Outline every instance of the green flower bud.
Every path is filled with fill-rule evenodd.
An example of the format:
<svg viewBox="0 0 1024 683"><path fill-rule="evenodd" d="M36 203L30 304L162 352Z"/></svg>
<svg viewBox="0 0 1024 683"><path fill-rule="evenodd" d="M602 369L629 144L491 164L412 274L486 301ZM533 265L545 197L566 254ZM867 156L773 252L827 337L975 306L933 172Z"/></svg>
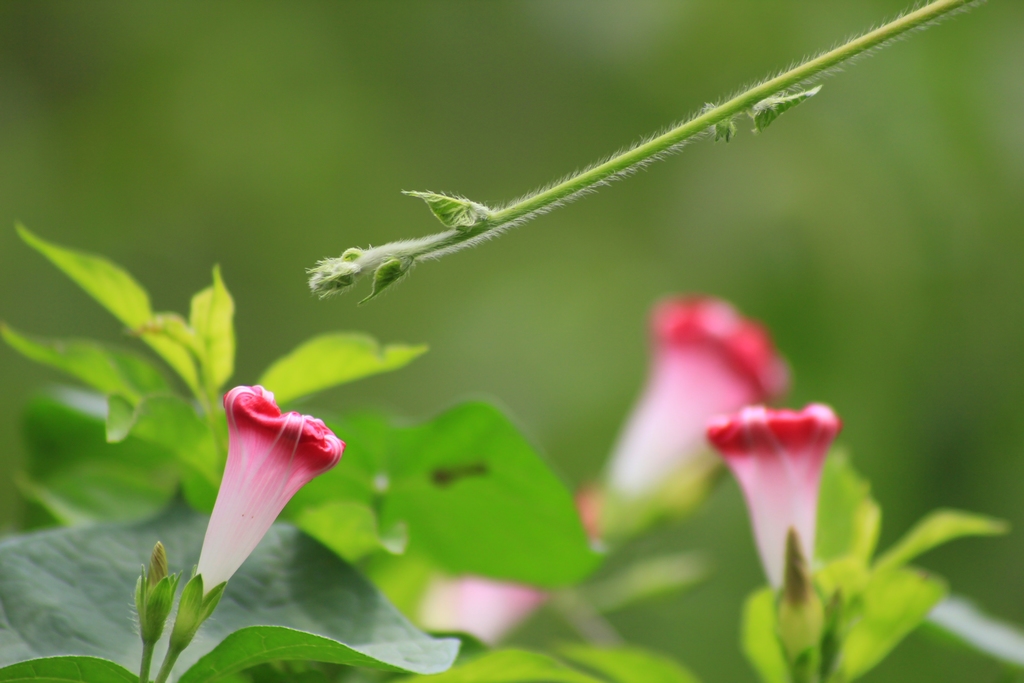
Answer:
<svg viewBox="0 0 1024 683"><path fill-rule="evenodd" d="M151 555L147 577L148 582L150 589L154 586L168 575L168 567L166 551L162 543L158 541L155 546Z"/></svg>
<svg viewBox="0 0 1024 683"><path fill-rule="evenodd" d="M825 616L823 604L812 582L808 566L801 547L799 536L794 528L790 528L787 536L786 549L786 559L783 589L778 609L778 632L791 664L806 663L809 654L811 659L817 659L817 650L821 641L824 626Z"/></svg>
<svg viewBox="0 0 1024 683"><path fill-rule="evenodd" d="M225 581L204 594L202 575L195 575L186 585L182 592L175 621L170 638L170 651L181 652L189 645L202 623L210 617L218 604L226 585Z"/></svg>
<svg viewBox="0 0 1024 683"><path fill-rule="evenodd" d="M135 600L139 621L140 633L144 644L153 644L161 637L167 619L171 611L179 579L177 574L167 575L168 568L166 552L162 543L158 542L152 552L148 571L144 566L136 585Z"/></svg>

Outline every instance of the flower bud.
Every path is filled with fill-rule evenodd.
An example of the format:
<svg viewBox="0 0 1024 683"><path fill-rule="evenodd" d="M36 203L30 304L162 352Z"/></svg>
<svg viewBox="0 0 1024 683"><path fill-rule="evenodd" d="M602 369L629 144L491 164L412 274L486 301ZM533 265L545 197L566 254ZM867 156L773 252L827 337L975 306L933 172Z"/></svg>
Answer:
<svg viewBox="0 0 1024 683"><path fill-rule="evenodd" d="M670 299L658 305L651 316L652 360L646 387L632 412L613 452L608 473L608 486L619 497L636 500L655 493L676 475L690 468L701 472L700 457L706 450L705 431L708 420L717 414L735 411L746 405L771 399L785 392L788 386L788 370L766 331L759 323L743 318L728 302L702 297Z"/></svg>
<svg viewBox="0 0 1024 683"><path fill-rule="evenodd" d="M159 541L154 548L150 561L149 569L144 568L136 586L135 600L139 621L140 634L144 643L151 644L160 639L167 619L172 609L179 578L177 574L168 575L166 551Z"/></svg>
<svg viewBox="0 0 1024 683"><path fill-rule="evenodd" d="M733 415L716 417L707 426L707 437L719 451L739 483L747 503L761 560L770 584L778 589L783 585L787 553L787 536L790 529L796 529L804 545L800 550L813 558L819 490L824 459L841 426L840 420L828 406L812 403L800 411L774 410L759 406L748 407Z"/></svg>
<svg viewBox="0 0 1024 683"><path fill-rule="evenodd" d="M169 647L170 652L182 652L191 642L202 623L212 615L223 593L226 582L221 583L204 593L203 578L197 573L186 585L182 592L174 625L171 633Z"/></svg>
<svg viewBox="0 0 1024 683"><path fill-rule="evenodd" d="M229 447L225 471L203 544L197 571L210 587L227 581L255 548L292 496L310 480L335 466L341 459L344 445L321 420L294 412L282 414L274 400L273 394L259 386L241 386L231 390L224 399L229 431Z"/></svg>
<svg viewBox="0 0 1024 683"><path fill-rule="evenodd" d="M158 541L155 546L151 555L147 577L148 582L150 587L153 587L168 575L168 567L166 551L162 543Z"/></svg>
<svg viewBox="0 0 1024 683"><path fill-rule="evenodd" d="M823 604L813 584L806 559L802 551L799 534L792 526L787 534L786 545L786 558L783 587L778 609L778 630L781 641L791 662L796 662L807 651L818 647L821 640L825 617Z"/></svg>

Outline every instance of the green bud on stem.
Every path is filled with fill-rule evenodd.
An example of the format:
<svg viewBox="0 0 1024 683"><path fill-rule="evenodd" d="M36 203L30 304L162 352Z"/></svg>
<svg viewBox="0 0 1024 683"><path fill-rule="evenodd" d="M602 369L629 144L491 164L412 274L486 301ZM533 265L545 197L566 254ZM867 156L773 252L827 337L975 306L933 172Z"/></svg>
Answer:
<svg viewBox="0 0 1024 683"><path fill-rule="evenodd" d="M807 562L802 550L798 533L791 527L787 535L784 583L778 609L778 633L791 665L801 664L801 668L811 660L816 660L825 622L824 606L813 584Z"/></svg>
<svg viewBox="0 0 1024 683"><path fill-rule="evenodd" d="M194 575L182 591L177 613L170 637L169 647L155 683L165 683L178 657L192 641L201 626L212 614L218 605L226 586L226 581L205 592L204 590L202 575Z"/></svg>
<svg viewBox="0 0 1024 683"><path fill-rule="evenodd" d="M138 615L140 635L143 643L142 661L140 667L140 682L147 683L155 644L162 636L167 619L171 612L179 580L179 574L168 574L168 563L165 549L161 542L157 542L151 555L148 569L143 567L135 589L135 602Z"/></svg>

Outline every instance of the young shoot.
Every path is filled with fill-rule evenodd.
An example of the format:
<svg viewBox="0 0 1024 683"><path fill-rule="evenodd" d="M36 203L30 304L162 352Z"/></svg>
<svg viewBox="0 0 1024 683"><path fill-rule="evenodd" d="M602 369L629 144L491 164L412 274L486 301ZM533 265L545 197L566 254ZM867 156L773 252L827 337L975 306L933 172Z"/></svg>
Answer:
<svg viewBox="0 0 1024 683"><path fill-rule="evenodd" d="M349 248L340 257L323 259L308 271L310 289L322 299L351 288L362 276L372 276L372 291L361 303L366 302L406 276L417 262L438 258L478 244L638 170L646 165L678 151L689 142L708 137L729 142L736 132L735 118L746 113L753 121L754 131L759 133L784 112L818 93L821 86L805 89L810 84L849 62L890 44L910 32L924 28L959 11L968 9L983 0L936 0L806 61L776 76L769 78L721 103L704 107L699 114L608 159L501 207L491 208L463 197L431 192L409 192L405 194L424 200L434 215L447 229L433 235L390 243L365 249Z"/></svg>

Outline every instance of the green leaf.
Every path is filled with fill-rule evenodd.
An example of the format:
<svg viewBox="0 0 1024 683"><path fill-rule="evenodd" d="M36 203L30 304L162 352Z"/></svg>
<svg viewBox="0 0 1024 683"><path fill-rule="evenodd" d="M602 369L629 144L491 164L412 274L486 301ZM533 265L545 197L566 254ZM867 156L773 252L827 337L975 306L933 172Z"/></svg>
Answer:
<svg viewBox="0 0 1024 683"><path fill-rule="evenodd" d="M173 454L188 476L185 480L185 494L192 506L205 511L211 510L219 487L223 465L211 427L196 412L190 404L180 397L168 394L146 397L134 410L129 424L125 424L119 410L108 412L107 438L128 434L146 443L151 444ZM123 422L110 424L116 418Z"/></svg>
<svg viewBox="0 0 1024 683"><path fill-rule="evenodd" d="M768 586L749 595L744 605L742 631L742 649L747 659L758 673L764 683L789 683L789 668L776 631L776 612L774 591Z"/></svg>
<svg viewBox="0 0 1024 683"><path fill-rule="evenodd" d="M883 571L903 566L916 557L940 545L961 537L1002 535L1010 530L1006 522L978 514L953 510L937 510L930 513L920 521L899 541L879 558L875 566L875 571Z"/></svg>
<svg viewBox="0 0 1024 683"><path fill-rule="evenodd" d="M439 193L416 191L402 191L405 195L421 199L426 203L431 211L445 227L463 230L484 224L493 211L485 206L462 197L453 197Z"/></svg>
<svg viewBox="0 0 1024 683"><path fill-rule="evenodd" d="M106 436L107 443L118 443L125 440L130 432L135 420L134 407L130 401L122 396L114 394L107 397Z"/></svg>
<svg viewBox="0 0 1024 683"><path fill-rule="evenodd" d="M611 577L587 584L579 589L592 607L600 612L611 612L653 598L687 590L706 580L711 574L710 562L704 555L697 553L675 553L641 559Z"/></svg>
<svg viewBox="0 0 1024 683"><path fill-rule="evenodd" d="M465 664L457 666L442 674L428 678L420 676L401 678L402 683L517 683L604 683L598 679L572 669L551 657L542 654L512 649L491 652Z"/></svg>
<svg viewBox="0 0 1024 683"><path fill-rule="evenodd" d="M774 96L765 99L755 104L751 111L751 115L754 121L756 132L761 132L783 113L817 94L821 90L821 86L817 86L808 90L790 95Z"/></svg>
<svg viewBox="0 0 1024 683"><path fill-rule="evenodd" d="M138 683L139 676L110 661L93 657L58 656L26 661L0 669L0 683L19 683L25 681L33 681L39 683Z"/></svg>
<svg viewBox="0 0 1024 683"><path fill-rule="evenodd" d="M484 403L472 402L460 405L423 424L406 427L395 426L383 418L364 414L326 422L349 445L340 464L299 491L285 511L286 518L297 522L304 509L314 509L334 501L356 502L377 510L382 537L405 525L408 531L409 553L428 557L438 568L452 574L470 573L545 587L573 584L594 570L601 557L591 549L571 495L512 423L497 409Z"/></svg>
<svg viewBox="0 0 1024 683"><path fill-rule="evenodd" d="M398 553L404 552L404 544L391 545L379 535L377 517L372 508L359 502L336 500L322 505L305 507L289 519L298 527L346 560L354 562L376 551L381 550Z"/></svg>
<svg viewBox="0 0 1024 683"><path fill-rule="evenodd" d="M28 455L27 472L18 483L23 494L43 507L63 524L79 524L105 520L139 519L156 513L171 499L177 486L177 467L169 452L130 437L117 444L107 444L105 425L106 400L101 395L69 388L59 388L33 398L27 406L23 429Z"/></svg>
<svg viewBox="0 0 1024 683"><path fill-rule="evenodd" d="M932 609L927 618L927 623L929 627L980 653L1017 668L1024 668L1024 631L1020 626L1002 620L985 613L972 602L962 597L953 595L946 598Z"/></svg>
<svg viewBox="0 0 1024 683"><path fill-rule="evenodd" d="M190 314L190 325L197 337L202 351L204 383L210 396L216 396L219 390L234 372L235 338L233 323L234 311L234 302L222 279L219 266L213 268L213 284L195 295L192 300Z"/></svg>
<svg viewBox="0 0 1024 683"><path fill-rule="evenodd" d="M881 510L871 496L869 482L857 473L844 452L835 450L827 458L823 470L819 500L815 554L820 561L827 562L852 554L864 563L869 563L874 552L880 528Z"/></svg>
<svg viewBox="0 0 1024 683"><path fill-rule="evenodd" d="M699 683L698 679L683 666L671 659L636 647L624 646L609 648L600 648L584 645L571 645L558 649L561 655L573 662L607 677L611 683Z"/></svg>
<svg viewBox="0 0 1024 683"><path fill-rule="evenodd" d="M417 630L355 570L313 540L287 524L276 524L228 585L214 618L207 621L177 664L173 678L194 683L212 681L258 663L289 658L312 659L418 673L443 672L455 658L458 641L433 639ZM0 602L4 609L0 625L0 666L58 653L100 657L134 669L138 663L142 645L126 608L139 570L158 538L167 546L171 571L190 570L197 562L209 518L177 506L156 519L140 524L104 525L27 534L0 542Z"/></svg>
<svg viewBox="0 0 1024 683"><path fill-rule="evenodd" d="M841 667L845 675L845 680L852 680L864 674L881 661L900 641L920 624L936 604L945 597L947 589L943 581L916 570L899 568L875 573L862 595L862 616L852 625L844 643Z"/></svg>
<svg viewBox="0 0 1024 683"><path fill-rule="evenodd" d="M45 257L129 328L135 328L147 322L152 316L148 294L128 272L102 257L65 248L37 237L22 225L18 224L16 230L23 241Z"/></svg>
<svg viewBox="0 0 1024 683"><path fill-rule="evenodd" d="M427 346L389 345L381 348L378 342L371 337L357 333L329 333L312 338L272 364L259 380L259 384L272 391L280 404L332 387L372 375L397 369L407 364L427 351Z"/></svg>
<svg viewBox="0 0 1024 683"><path fill-rule="evenodd" d="M179 342L158 333L144 331L139 333L140 338L163 358L168 365L179 375L193 394L199 395L199 378L194 359L189 350Z"/></svg>
<svg viewBox="0 0 1024 683"><path fill-rule="evenodd" d="M15 227L23 241L43 255L132 331L144 327L154 317L148 294L128 272L103 257L65 248L38 237L20 224ZM152 348L182 377L191 390L197 391L198 381L194 363L187 350L176 342L158 335L142 333L141 337Z"/></svg>
<svg viewBox="0 0 1024 683"><path fill-rule="evenodd" d="M132 353L109 349L98 343L85 340L46 340L25 336L4 324L0 324L0 334L9 345L27 358L68 373L100 392L121 394L134 404L145 394L169 390L168 384L158 370L142 358Z"/></svg>

